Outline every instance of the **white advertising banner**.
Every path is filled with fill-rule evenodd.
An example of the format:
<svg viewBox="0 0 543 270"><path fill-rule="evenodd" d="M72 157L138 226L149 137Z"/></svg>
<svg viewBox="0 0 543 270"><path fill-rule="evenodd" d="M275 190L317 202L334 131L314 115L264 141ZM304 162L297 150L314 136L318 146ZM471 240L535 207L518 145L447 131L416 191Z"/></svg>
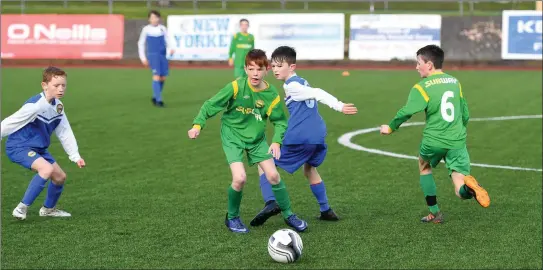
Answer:
<svg viewBox="0 0 543 270"><path fill-rule="evenodd" d="M239 31L239 20L246 17L250 22L249 32L255 36L255 48L265 50L269 57L275 48L285 45L294 47L297 51L297 60L332 60L344 58L344 40L345 18L343 14L257 14L245 15L241 14L231 15L170 15L167 19L168 34L171 47L176 51L169 59L182 61L195 60L199 61L206 60L227 60L230 43L233 35Z"/></svg>
<svg viewBox="0 0 543 270"><path fill-rule="evenodd" d="M167 26L169 39L168 39L170 47L174 49L174 53L169 59L186 61L191 60L228 60L229 46L233 35L239 31L239 20L243 18L252 19L248 16L239 14L237 15L171 15L167 17Z"/></svg>
<svg viewBox="0 0 543 270"><path fill-rule="evenodd" d="M412 60L416 59L416 51L421 47L432 44L440 46L441 30L441 15L387 14L379 15L373 14L371 15L350 15L350 24L349 59L358 60L388 61L393 59L404 60Z"/></svg>

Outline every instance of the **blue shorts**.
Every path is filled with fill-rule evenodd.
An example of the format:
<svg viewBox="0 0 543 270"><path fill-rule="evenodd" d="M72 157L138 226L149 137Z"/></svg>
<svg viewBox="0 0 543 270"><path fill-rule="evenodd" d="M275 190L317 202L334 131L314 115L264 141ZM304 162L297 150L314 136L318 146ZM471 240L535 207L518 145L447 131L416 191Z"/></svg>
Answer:
<svg viewBox="0 0 543 270"><path fill-rule="evenodd" d="M291 174L292 174L296 171L302 166L306 163L313 167L318 167L323 163L327 153L327 144L301 144L299 145L283 145L281 148L281 155L279 160L276 159L275 162L276 166L277 166Z"/></svg>
<svg viewBox="0 0 543 270"><path fill-rule="evenodd" d="M161 55L159 56L149 56L148 58L148 62L149 66L153 73L153 75L164 76L168 76L169 72L169 64L168 60L165 56Z"/></svg>
<svg viewBox="0 0 543 270"><path fill-rule="evenodd" d="M13 162L18 164L30 170L33 163L37 159L41 157L43 158L51 164L53 164L56 162L52 155L46 150L39 149L25 148L11 148L6 150L6 154L9 159Z"/></svg>

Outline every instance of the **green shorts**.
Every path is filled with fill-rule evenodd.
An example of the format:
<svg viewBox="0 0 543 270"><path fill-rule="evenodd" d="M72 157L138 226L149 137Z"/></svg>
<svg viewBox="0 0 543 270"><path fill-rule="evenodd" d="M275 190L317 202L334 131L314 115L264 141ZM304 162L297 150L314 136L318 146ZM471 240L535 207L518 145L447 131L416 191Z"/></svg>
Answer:
<svg viewBox="0 0 543 270"><path fill-rule="evenodd" d="M243 142L236 136L232 132L228 127L222 126L221 129L221 135L222 145L228 164L231 164L235 162L243 162L243 153L246 152L248 162L250 166L272 158L272 155L268 153L269 149L269 146L266 141L265 137L257 143L252 144L248 144Z"/></svg>
<svg viewBox="0 0 543 270"><path fill-rule="evenodd" d="M454 170L455 171L464 175L470 175L471 168L470 163L470 157L465 145L463 148L457 149L447 149L430 146L421 143L419 155L424 161L428 162L432 168L435 168L440 162L443 159L450 176Z"/></svg>
<svg viewBox="0 0 543 270"><path fill-rule="evenodd" d="M244 69L244 67L235 67L234 70L234 75L236 79L240 77L246 77L246 73Z"/></svg>

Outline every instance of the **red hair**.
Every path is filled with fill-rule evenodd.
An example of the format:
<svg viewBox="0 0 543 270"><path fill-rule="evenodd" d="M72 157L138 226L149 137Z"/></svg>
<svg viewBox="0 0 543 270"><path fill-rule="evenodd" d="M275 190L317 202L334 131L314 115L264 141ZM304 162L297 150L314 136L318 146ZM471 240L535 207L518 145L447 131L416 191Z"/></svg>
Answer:
<svg viewBox="0 0 543 270"><path fill-rule="evenodd" d="M253 62L260 67L263 67L268 68L269 64L269 62L265 52L262 50L258 49L254 49L250 51L249 51L245 59L245 65L247 66L251 64Z"/></svg>
<svg viewBox="0 0 543 270"><path fill-rule="evenodd" d="M66 72L59 68L52 66L49 67L43 71L42 76L42 82L49 83L52 79L54 77L60 76L64 77L68 77L67 76Z"/></svg>

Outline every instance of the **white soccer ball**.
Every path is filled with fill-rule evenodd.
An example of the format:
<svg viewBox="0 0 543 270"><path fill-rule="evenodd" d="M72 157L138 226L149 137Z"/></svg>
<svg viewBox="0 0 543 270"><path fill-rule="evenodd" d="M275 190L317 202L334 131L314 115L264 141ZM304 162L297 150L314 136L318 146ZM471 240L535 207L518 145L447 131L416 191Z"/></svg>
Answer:
<svg viewBox="0 0 543 270"><path fill-rule="evenodd" d="M273 260L282 263L292 263L296 261L300 258L302 254L303 246L302 240L298 233L290 229L282 229L273 233L268 242L268 251Z"/></svg>

